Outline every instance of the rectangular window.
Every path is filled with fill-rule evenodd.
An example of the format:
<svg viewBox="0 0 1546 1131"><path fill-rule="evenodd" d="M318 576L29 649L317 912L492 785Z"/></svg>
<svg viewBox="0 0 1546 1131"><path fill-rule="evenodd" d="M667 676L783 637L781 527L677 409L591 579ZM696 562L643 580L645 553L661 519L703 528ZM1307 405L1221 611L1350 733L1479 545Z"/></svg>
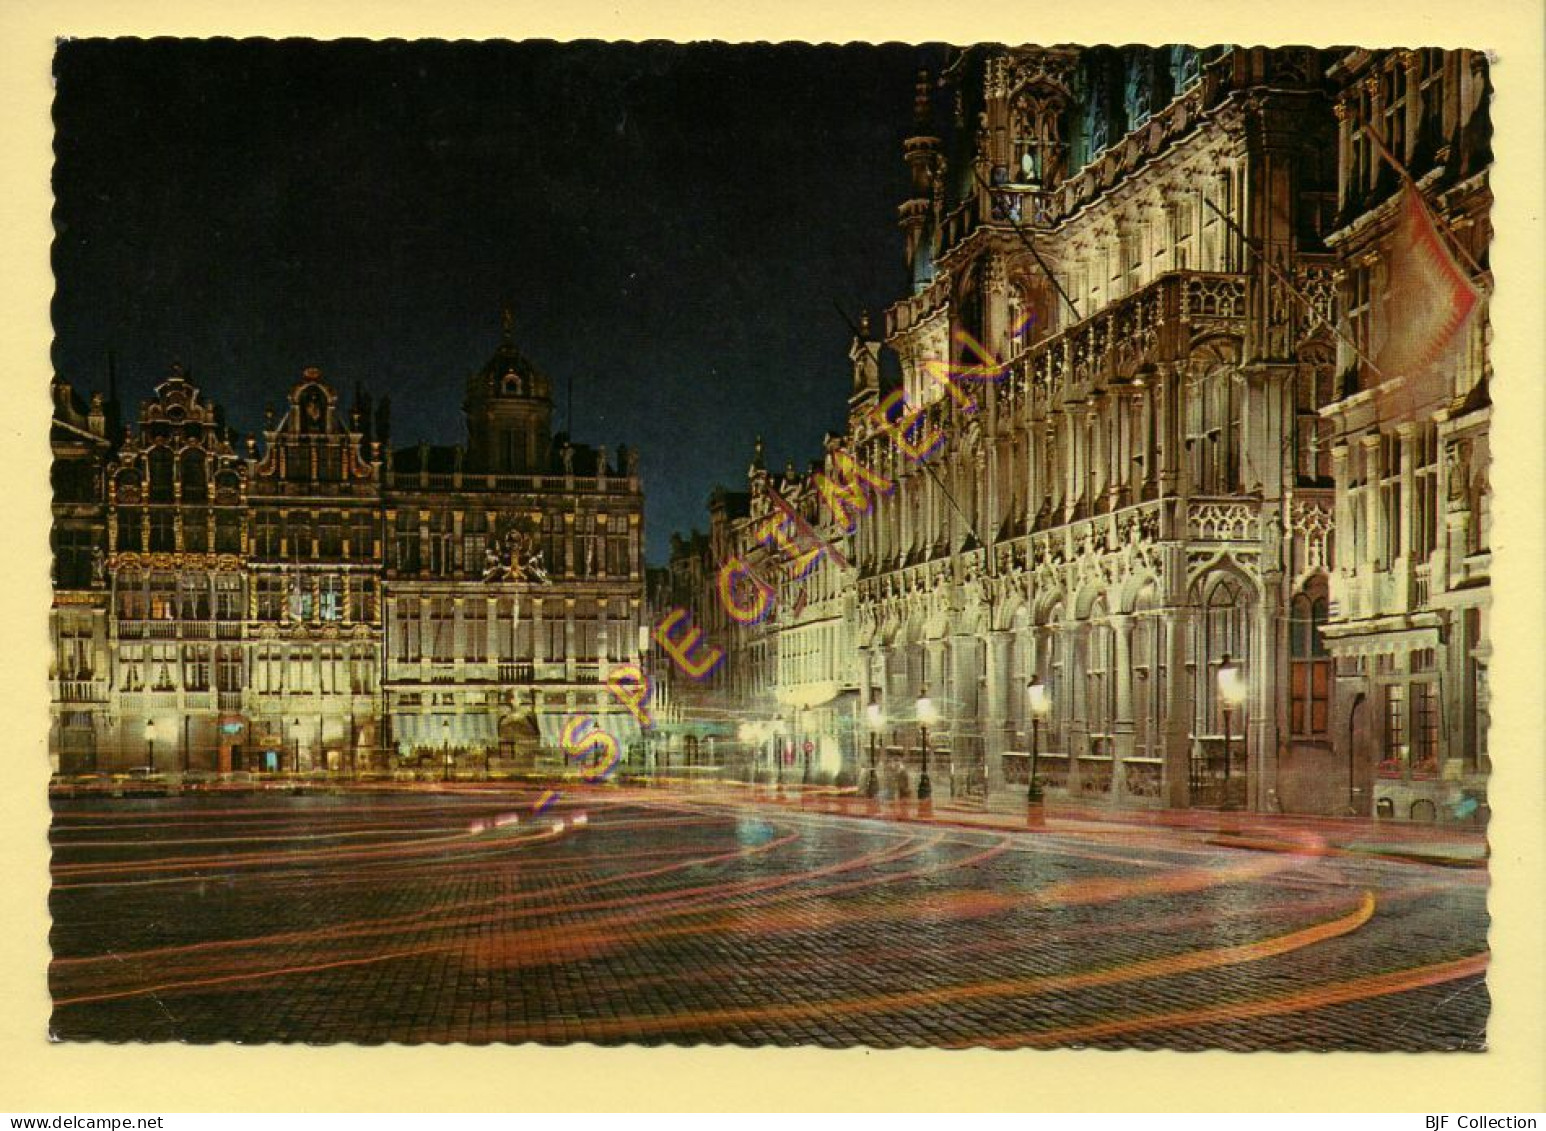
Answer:
<svg viewBox="0 0 1546 1131"><path fill-rule="evenodd" d="M215 618L224 621L237 621L245 619L245 611L242 599L242 578L240 574L230 573L216 574L214 581L215 595Z"/></svg>
<svg viewBox="0 0 1546 1131"><path fill-rule="evenodd" d="M118 682L119 691L143 691L145 680L145 663L143 647L135 645L125 645L120 647Z"/></svg>
<svg viewBox="0 0 1546 1131"><path fill-rule="evenodd" d="M253 546L252 551L255 556L271 559L279 557L281 546L281 528L277 514L269 511L259 511L253 517Z"/></svg>
<svg viewBox="0 0 1546 1131"><path fill-rule="evenodd" d="M216 671L217 689L222 692L236 692L242 690L242 659L240 646L234 645L219 645L216 652Z"/></svg>
<svg viewBox="0 0 1546 1131"><path fill-rule="evenodd" d="M176 618L176 584L174 574L156 573L150 576L149 589L149 608L150 618L156 620L171 620Z"/></svg>
<svg viewBox="0 0 1546 1131"><path fill-rule="evenodd" d="M238 554L242 553L241 536L241 516L239 511L223 510L216 511L215 522L215 552L225 554Z"/></svg>
<svg viewBox="0 0 1546 1131"><path fill-rule="evenodd" d="M209 645L185 645L183 651L183 685L188 691L209 691L211 668L210 660L211 652Z"/></svg>
<svg viewBox="0 0 1546 1131"><path fill-rule="evenodd" d="M440 662L448 662L454 658L454 641L453 637L454 603L451 597L437 597L430 600L428 631L429 635L427 651L431 659Z"/></svg>
<svg viewBox="0 0 1546 1131"><path fill-rule="evenodd" d="M150 511L150 528L149 553L170 553L175 551L175 515L171 509L157 508Z"/></svg>
<svg viewBox="0 0 1546 1131"><path fill-rule="evenodd" d="M480 575L489 567L486 558L488 547L486 534L464 534L463 559L465 572Z"/></svg>
<svg viewBox="0 0 1546 1131"><path fill-rule="evenodd" d="M350 666L350 690L355 695L371 694L374 689L373 671L374 667L369 649L356 647L351 653Z"/></svg>
<svg viewBox="0 0 1546 1131"><path fill-rule="evenodd" d="M418 597L412 596L398 599L395 604L398 641L397 658L402 661L409 662L417 661L422 653L421 629L422 625L421 603Z"/></svg>
<svg viewBox="0 0 1546 1131"><path fill-rule="evenodd" d="M1438 686L1436 681L1425 680L1412 683L1412 757L1414 771L1437 774L1438 769L1439 737Z"/></svg>
<svg viewBox="0 0 1546 1131"><path fill-rule="evenodd" d="M597 609L594 601L581 600L576 602L573 612L575 628L575 659L582 661L592 661L598 658L598 630Z"/></svg>
<svg viewBox="0 0 1546 1131"><path fill-rule="evenodd" d="M317 450L318 478L328 482L340 482L343 477L343 456L341 444L336 442L322 444Z"/></svg>
<svg viewBox="0 0 1546 1131"><path fill-rule="evenodd" d="M288 557L293 561L313 558L314 554L313 535L313 524L310 514L299 512L291 512L286 519L286 535L288 542Z"/></svg>
<svg viewBox="0 0 1546 1131"><path fill-rule="evenodd" d="M325 559L336 560L343 556L343 526L342 515L337 512L324 512L320 517L318 525L319 555Z"/></svg>
<svg viewBox="0 0 1546 1131"><path fill-rule="evenodd" d="M372 598L374 593L375 583L372 578L356 575L349 577L349 605L348 620L357 623L368 623L371 619Z"/></svg>
<svg viewBox="0 0 1546 1131"><path fill-rule="evenodd" d="M322 621L337 621L342 619L344 603L343 579L335 575L320 577L318 584L318 615Z"/></svg>
<svg viewBox="0 0 1546 1131"><path fill-rule="evenodd" d="M305 622L311 620L315 614L315 595L310 577L296 576L292 581L289 591L289 615L292 620Z"/></svg>
<svg viewBox="0 0 1546 1131"><path fill-rule="evenodd" d="M129 507L120 510L116 527L116 547L121 552L141 552L144 547L143 527L144 515L143 509Z"/></svg>
<svg viewBox="0 0 1546 1131"><path fill-rule="evenodd" d="M175 645L156 645L151 647L148 668L152 682L151 689L157 691L174 691L178 662L178 652Z"/></svg>
<svg viewBox="0 0 1546 1131"><path fill-rule="evenodd" d="M473 662L481 662L487 659L488 602L479 596L466 599L462 609L465 641L462 655L465 660Z"/></svg>
<svg viewBox="0 0 1546 1131"><path fill-rule="evenodd" d="M518 618L518 606L514 599L500 598L496 605L496 639L497 659L502 662L513 662L516 658L529 659L529 653L523 654L516 652L515 641Z"/></svg>
<svg viewBox="0 0 1546 1131"><path fill-rule="evenodd" d="M206 553L209 549L208 522L208 512L203 509L191 509L182 511L183 550L189 553Z"/></svg>
<svg viewBox="0 0 1546 1131"><path fill-rule="evenodd" d="M349 555L353 560L370 560L374 555L374 518L367 512L355 512L350 515L348 521Z"/></svg>
<svg viewBox="0 0 1546 1131"><path fill-rule="evenodd" d="M284 619L287 604L285 579L281 576L261 575L256 578L257 615L259 620L270 621L278 621Z"/></svg>
<svg viewBox="0 0 1546 1131"><path fill-rule="evenodd" d="M568 652L564 620L559 619L551 619L543 621L541 627L545 649L545 659L550 662L562 662L567 658Z"/></svg>
<svg viewBox="0 0 1546 1131"><path fill-rule="evenodd" d="M201 574L183 575L179 581L179 602L178 615L181 620L208 620L210 616L210 583L206 576Z"/></svg>
<svg viewBox="0 0 1546 1131"><path fill-rule="evenodd" d="M395 565L398 571L407 574L418 573L420 569L420 543L417 513L404 512L398 514L394 534Z"/></svg>

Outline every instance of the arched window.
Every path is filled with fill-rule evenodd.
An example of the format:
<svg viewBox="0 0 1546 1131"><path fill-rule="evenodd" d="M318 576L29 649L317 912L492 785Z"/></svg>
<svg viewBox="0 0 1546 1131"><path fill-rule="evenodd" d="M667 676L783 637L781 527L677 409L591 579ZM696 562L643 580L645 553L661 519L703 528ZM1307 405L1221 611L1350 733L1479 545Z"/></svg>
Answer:
<svg viewBox="0 0 1546 1131"><path fill-rule="evenodd" d="M1163 757L1164 745L1163 719L1166 701L1167 665L1164 624L1156 610L1159 605L1158 590L1151 582L1144 587L1135 603L1131 645L1131 661L1133 672L1134 741L1135 753L1141 757Z"/></svg>
<svg viewBox="0 0 1546 1131"><path fill-rule="evenodd" d="M149 484L149 501L156 503L171 503L174 497L173 482L173 472L174 458L170 451L163 447L156 447L150 451L147 457Z"/></svg>
<svg viewBox="0 0 1546 1131"><path fill-rule="evenodd" d="M1251 677L1250 652L1252 599L1245 582L1233 574L1223 573L1205 585L1193 652L1194 672L1194 734L1221 734L1223 729L1222 710L1217 693L1217 671L1226 655L1241 668L1247 680Z"/></svg>
<svg viewBox="0 0 1546 1131"><path fill-rule="evenodd" d="M1086 690L1085 707L1091 735L1110 735L1115 714L1115 686L1117 675L1115 670L1113 629L1107 617L1107 610L1104 600L1097 600L1091 608L1086 628L1085 671Z"/></svg>
<svg viewBox="0 0 1546 1131"><path fill-rule="evenodd" d="M1063 672L1063 655L1060 646L1059 629L1063 619L1063 607L1060 603L1052 606L1040 619L1037 626L1032 670L1048 687L1052 702L1050 716L1042 721L1042 741L1046 750L1063 752L1067 750L1066 733L1069 699L1064 687Z"/></svg>
<svg viewBox="0 0 1546 1131"><path fill-rule="evenodd" d="M1186 442L1194 490L1201 494L1218 495L1229 494L1239 489L1239 463L1242 393L1236 388L1232 367L1221 365L1190 383L1186 411L1187 433Z"/></svg>

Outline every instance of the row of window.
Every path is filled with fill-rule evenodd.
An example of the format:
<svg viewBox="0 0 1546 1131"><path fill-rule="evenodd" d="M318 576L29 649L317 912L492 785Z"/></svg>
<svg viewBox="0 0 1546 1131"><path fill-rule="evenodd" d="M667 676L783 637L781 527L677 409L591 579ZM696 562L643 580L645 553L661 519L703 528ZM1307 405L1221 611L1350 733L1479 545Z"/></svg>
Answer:
<svg viewBox="0 0 1546 1131"><path fill-rule="evenodd" d="M401 598L392 602L387 621L387 653L399 662L484 662L492 656L501 663L572 658L589 663L605 657L615 662L633 658L635 628L625 602L616 602L611 611L593 601L579 600L561 616L541 616L508 597L494 601L433 597L423 600Z"/></svg>
<svg viewBox="0 0 1546 1131"><path fill-rule="evenodd" d="M110 546L114 552L153 553L215 553L238 554L242 553L242 512L237 509L126 507L116 509Z"/></svg>

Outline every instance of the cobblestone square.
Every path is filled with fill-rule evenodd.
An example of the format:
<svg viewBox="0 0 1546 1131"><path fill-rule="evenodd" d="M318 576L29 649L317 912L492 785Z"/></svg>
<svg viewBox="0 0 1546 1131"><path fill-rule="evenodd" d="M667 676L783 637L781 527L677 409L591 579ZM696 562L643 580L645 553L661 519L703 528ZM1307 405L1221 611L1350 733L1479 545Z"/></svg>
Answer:
<svg viewBox="0 0 1546 1131"><path fill-rule="evenodd" d="M880 819L751 794L602 789L568 792L540 817L531 811L539 791L472 786L414 791L213 794L156 799L55 799L51 1033L66 1041L705 1043L800 1045L1419 1050L1484 1048L1487 1013L1487 873L1423 844L1369 843L1375 825L1250 817L1236 835L1219 835L1215 815L1179 824L1058 811L1035 833L987 814L923 822Z"/></svg>

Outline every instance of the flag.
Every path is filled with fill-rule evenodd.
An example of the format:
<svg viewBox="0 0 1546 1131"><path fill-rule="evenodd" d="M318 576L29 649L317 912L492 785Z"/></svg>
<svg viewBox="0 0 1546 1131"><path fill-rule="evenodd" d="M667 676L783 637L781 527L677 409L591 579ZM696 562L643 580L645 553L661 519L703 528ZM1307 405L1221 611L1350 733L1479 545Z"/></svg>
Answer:
<svg viewBox="0 0 1546 1131"><path fill-rule="evenodd" d="M1481 300L1481 294L1447 249L1415 187L1407 183L1401 191L1396 223L1389 245L1387 285L1383 316L1384 338L1376 354L1375 365L1393 385L1385 398L1381 415L1405 419L1449 396L1448 362L1462 341Z"/></svg>

